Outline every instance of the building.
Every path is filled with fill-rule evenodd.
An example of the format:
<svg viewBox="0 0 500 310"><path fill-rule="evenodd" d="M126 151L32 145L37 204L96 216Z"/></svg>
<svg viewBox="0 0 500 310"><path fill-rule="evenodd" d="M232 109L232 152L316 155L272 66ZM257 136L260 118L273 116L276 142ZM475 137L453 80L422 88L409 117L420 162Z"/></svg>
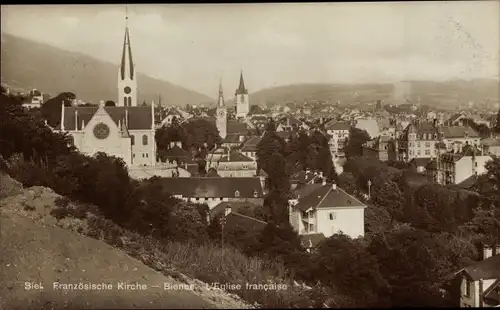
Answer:
<svg viewBox="0 0 500 310"><path fill-rule="evenodd" d="M219 86L219 93L216 111L216 126L219 132L219 136L223 139L225 139L227 135L227 108L224 101L223 91L222 87L222 83L220 81Z"/></svg>
<svg viewBox="0 0 500 310"><path fill-rule="evenodd" d="M325 128L327 133L331 138L329 140L329 144L330 152L333 158L337 156L342 155L347 141L349 137L350 129L350 125L345 122L341 122L331 121L325 124Z"/></svg>
<svg viewBox="0 0 500 310"><path fill-rule="evenodd" d="M232 178L233 177L252 177L256 176L257 166L256 161L236 151L233 151L229 149L227 153L220 158L217 162L207 163L207 171L211 168L215 168L219 176Z"/></svg>
<svg viewBox="0 0 500 310"><path fill-rule="evenodd" d="M188 177L186 178L181 177L177 178L166 178L162 179L162 183L166 191L170 192L175 197L187 201L199 203L206 203L210 209L223 202L249 202L257 205L262 206L264 197L260 180L258 177L245 178L213 177Z"/></svg>
<svg viewBox="0 0 500 310"><path fill-rule="evenodd" d="M435 146L441 140L438 134L439 130L435 123L411 123L406 128L401 135L398 141L398 152L399 160L402 161L408 162L415 158L430 158L437 157L439 148Z"/></svg>
<svg viewBox="0 0 500 310"><path fill-rule="evenodd" d="M395 140L393 138L386 136L380 136L376 138L366 142L362 147L362 156L375 158L381 161L392 161L397 159L396 150Z"/></svg>
<svg viewBox="0 0 500 310"><path fill-rule="evenodd" d="M442 137L442 142L445 143L446 147L448 151L461 152L463 148L467 145L474 146L476 147L480 145L480 138L479 134L470 127L456 126L439 126L440 134Z"/></svg>
<svg viewBox="0 0 500 310"><path fill-rule="evenodd" d="M328 184L325 180L321 183L310 184L296 189L296 198L291 200L289 206L289 216L292 227L297 231L299 235L322 234L327 238L338 233L343 233L352 238L357 238L364 235L364 210L366 206L358 200L333 184Z"/></svg>
<svg viewBox="0 0 500 310"><path fill-rule="evenodd" d="M484 153L484 154L489 155L500 157L500 137L491 137L482 140L481 143Z"/></svg>
<svg viewBox="0 0 500 310"><path fill-rule="evenodd" d="M246 118L249 113L250 109L250 105L248 91L245 87L242 70L240 76L239 86L236 91L235 93L236 101L236 117L239 118Z"/></svg>
<svg viewBox="0 0 500 310"><path fill-rule="evenodd" d="M118 74L118 83L119 96L117 106L98 106L84 107L78 106L66 107L62 103L61 112L61 120L60 131L69 133L72 137L74 145L80 152L91 155L100 151L123 159L127 166L154 166L156 162L155 119L154 103L150 106L137 106L137 79L131 51L131 47L128 27L126 27L122 53L121 63Z"/></svg>
<svg viewBox="0 0 500 310"><path fill-rule="evenodd" d="M255 136L253 136L244 143L240 150L241 153L246 156L254 160L258 159L257 158L257 154L256 156L257 150L257 146L260 141L261 141L261 137Z"/></svg>
<svg viewBox="0 0 500 310"><path fill-rule="evenodd" d="M219 89L219 93L217 105L216 112L215 124L219 132L219 136L222 138L224 147L229 147L234 148L240 146L241 143L244 142L249 133L249 129L247 124L243 122L236 120L228 120L228 114L227 107L225 104L223 93L222 85L220 82Z"/></svg>
<svg viewBox="0 0 500 310"><path fill-rule="evenodd" d="M30 109L36 108L40 108L44 101L43 93L42 93L36 89L34 89L29 92L27 97L26 99L27 101L23 103L23 107Z"/></svg>
<svg viewBox="0 0 500 310"><path fill-rule="evenodd" d="M129 32L128 25L125 30L125 34L123 46L122 55L119 72L118 73L118 100L116 106L121 107L133 107L137 106L137 77L135 67L132 56L132 51Z"/></svg>
<svg viewBox="0 0 500 310"><path fill-rule="evenodd" d="M500 246L490 247L487 246L483 248L483 259L480 261L460 270L457 274L461 281L460 307L496 307L500 306Z"/></svg>
<svg viewBox="0 0 500 310"><path fill-rule="evenodd" d="M485 167L487 162L492 159L490 156L476 155L477 151L471 150L460 154L452 154L448 153L440 156L436 159L436 170L432 170L428 169L428 177L440 184L460 184L472 176L475 176L483 174L487 172Z"/></svg>

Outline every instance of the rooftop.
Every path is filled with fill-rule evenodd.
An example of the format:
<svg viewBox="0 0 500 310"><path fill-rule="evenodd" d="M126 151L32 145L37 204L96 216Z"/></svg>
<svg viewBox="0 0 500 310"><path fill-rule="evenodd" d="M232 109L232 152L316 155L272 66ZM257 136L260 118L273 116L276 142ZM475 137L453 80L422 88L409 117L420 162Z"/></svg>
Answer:
<svg viewBox="0 0 500 310"><path fill-rule="evenodd" d="M338 187L333 190L333 185L327 183L326 185L320 184L308 184L297 191L298 197L298 203L296 206L299 210L305 211L311 208L314 209L328 208L343 207L366 207L364 204Z"/></svg>

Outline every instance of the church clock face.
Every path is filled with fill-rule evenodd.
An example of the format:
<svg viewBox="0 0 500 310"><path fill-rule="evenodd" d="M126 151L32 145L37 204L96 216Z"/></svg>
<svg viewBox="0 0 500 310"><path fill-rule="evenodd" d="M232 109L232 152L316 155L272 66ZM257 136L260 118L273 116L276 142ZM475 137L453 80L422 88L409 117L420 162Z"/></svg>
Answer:
<svg viewBox="0 0 500 310"><path fill-rule="evenodd" d="M131 92L131 88L128 86L127 85L124 89L125 94L130 94Z"/></svg>
<svg viewBox="0 0 500 310"><path fill-rule="evenodd" d="M94 136L98 139L102 140L107 138L108 137L110 133L110 129L109 128L106 124L102 123L100 123L96 125L93 130Z"/></svg>
<svg viewBox="0 0 500 310"><path fill-rule="evenodd" d="M225 115L224 111L220 111L219 114L221 117Z"/></svg>

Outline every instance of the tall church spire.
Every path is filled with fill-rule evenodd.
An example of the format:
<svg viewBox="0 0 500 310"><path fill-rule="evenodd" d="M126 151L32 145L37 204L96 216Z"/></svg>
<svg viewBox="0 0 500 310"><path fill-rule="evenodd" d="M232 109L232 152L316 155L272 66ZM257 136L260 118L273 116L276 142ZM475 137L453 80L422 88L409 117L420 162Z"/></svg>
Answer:
<svg viewBox="0 0 500 310"><path fill-rule="evenodd" d="M236 91L235 95L248 94L248 90L245 88L243 76L242 70L241 69L240 76L239 86L238 89Z"/></svg>
<svg viewBox="0 0 500 310"><path fill-rule="evenodd" d="M135 70L132 55L130 39L129 31L128 26L128 9L126 5L126 23L124 40L123 45L122 56L120 68L121 79L123 80L127 79L134 80Z"/></svg>
<svg viewBox="0 0 500 310"><path fill-rule="evenodd" d="M128 25L128 8L129 7L125 6L126 10L125 19L125 33L122 50L121 61L119 70L118 75L118 97L117 106L123 106L128 107L133 106L137 106L137 78L135 72L135 65L133 61L129 30Z"/></svg>
<svg viewBox="0 0 500 310"><path fill-rule="evenodd" d="M218 103L218 107L225 107L223 92L222 83L220 78L219 82L219 86Z"/></svg>

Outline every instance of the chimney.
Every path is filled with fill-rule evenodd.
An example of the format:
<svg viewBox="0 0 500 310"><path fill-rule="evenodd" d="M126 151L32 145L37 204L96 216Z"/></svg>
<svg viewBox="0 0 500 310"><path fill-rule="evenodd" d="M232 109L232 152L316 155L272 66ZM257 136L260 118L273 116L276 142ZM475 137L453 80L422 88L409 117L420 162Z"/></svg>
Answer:
<svg viewBox="0 0 500 310"><path fill-rule="evenodd" d="M322 186L325 186L326 184L326 178L323 178L322 181Z"/></svg>
<svg viewBox="0 0 500 310"><path fill-rule="evenodd" d="M487 259L492 256L492 248L490 246L484 245L483 246L483 260L486 259Z"/></svg>
<svg viewBox="0 0 500 310"><path fill-rule="evenodd" d="M225 212L225 216L228 216L231 212L231 207L229 204L227 207L226 205Z"/></svg>
<svg viewBox="0 0 500 310"><path fill-rule="evenodd" d="M337 186L334 182L332 185L332 190L336 191L337 190Z"/></svg>

